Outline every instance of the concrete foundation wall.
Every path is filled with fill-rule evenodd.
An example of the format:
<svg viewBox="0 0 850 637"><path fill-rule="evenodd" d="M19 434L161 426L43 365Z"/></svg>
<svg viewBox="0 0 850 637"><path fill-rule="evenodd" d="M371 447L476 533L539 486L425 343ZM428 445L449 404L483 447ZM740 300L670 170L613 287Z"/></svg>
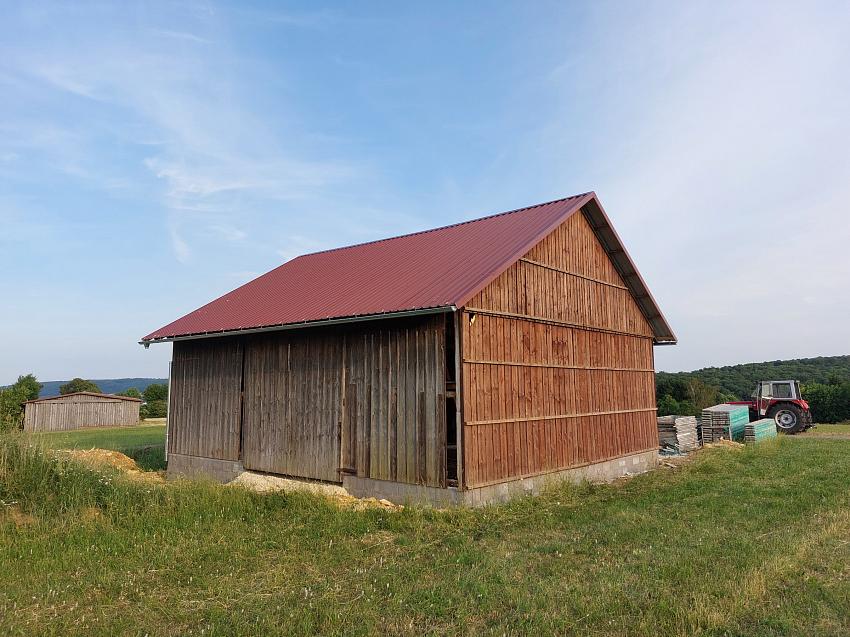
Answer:
<svg viewBox="0 0 850 637"><path fill-rule="evenodd" d="M167 472L168 478L180 477L199 478L207 478L222 482L230 482L244 471L242 463L238 461L208 458L172 453L168 454Z"/></svg>
<svg viewBox="0 0 850 637"><path fill-rule="evenodd" d="M347 476L343 477L343 487L354 496L383 498L398 504L420 504L440 507L459 506L481 506L492 503L505 502L520 495L536 495L550 485L567 480L574 482L586 480L594 482L609 482L621 477L643 473L654 468L657 460L657 451L651 450L620 458L581 467L481 487L463 491L453 488L444 489Z"/></svg>
<svg viewBox="0 0 850 637"><path fill-rule="evenodd" d="M480 506L507 501L521 495L536 495L549 486L566 480L576 482L587 480L594 482L609 482L621 477L643 473L654 468L657 461L657 451L651 450L586 466L465 490L414 485L347 475L343 477L343 488L355 497L372 497L388 500L397 504L416 504L442 508L456 506ZM222 482L230 482L244 471L241 462L214 459L170 453L168 457L168 477L206 477Z"/></svg>

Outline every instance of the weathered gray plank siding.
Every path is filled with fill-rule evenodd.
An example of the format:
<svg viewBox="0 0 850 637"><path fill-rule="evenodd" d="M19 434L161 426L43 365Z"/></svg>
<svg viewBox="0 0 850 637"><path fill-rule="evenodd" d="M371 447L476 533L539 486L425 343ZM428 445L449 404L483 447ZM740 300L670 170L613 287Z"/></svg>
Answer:
<svg viewBox="0 0 850 637"><path fill-rule="evenodd" d="M327 328L316 328L175 343L171 381L169 452L229 460L241 459L246 469L330 481L341 481L342 472L369 478L435 486L446 485L445 448L445 318L441 315Z"/></svg>
<svg viewBox="0 0 850 637"><path fill-rule="evenodd" d="M169 453L173 453L236 461L239 457L242 363L242 345L238 338L221 338L174 342L169 413Z"/></svg>
<svg viewBox="0 0 850 637"><path fill-rule="evenodd" d="M350 380L346 395L353 396L357 404L344 413L348 419L356 418L356 423L344 422L344 430L355 432L352 438L356 449L344 449L346 458L356 458L355 475L368 478L445 487L445 318L438 316L390 323L358 333L348 334L347 374Z"/></svg>
<svg viewBox="0 0 850 637"><path fill-rule="evenodd" d="M291 333L254 337L246 341L245 351L243 421L243 464L247 469L331 481L339 481L340 453L340 435L339 424L341 417L340 371L342 367L343 341L331 332L312 330L308 333Z"/></svg>
<svg viewBox="0 0 850 637"><path fill-rule="evenodd" d="M40 401L27 403L24 410L24 431L60 431L91 427L110 427L136 425L139 421L140 402L123 400L106 396L102 397L87 395L67 395Z"/></svg>

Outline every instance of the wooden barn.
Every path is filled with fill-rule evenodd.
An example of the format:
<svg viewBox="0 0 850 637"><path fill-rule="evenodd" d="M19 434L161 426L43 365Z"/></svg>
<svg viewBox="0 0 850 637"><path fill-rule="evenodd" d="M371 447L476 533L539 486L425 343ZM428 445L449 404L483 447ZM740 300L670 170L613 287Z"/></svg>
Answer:
<svg viewBox="0 0 850 637"><path fill-rule="evenodd" d="M59 431L90 427L111 427L133 425L139 424L140 408L142 401L136 398L90 392L85 391L27 401L24 406L23 430L28 431Z"/></svg>
<svg viewBox="0 0 850 637"><path fill-rule="evenodd" d="M593 192L446 227L298 257L143 338L141 344L173 341L168 436L169 473L205 473L226 481L242 469L340 483L353 493L404 501L477 504L535 490L551 479L586 476L604 479L645 470L654 464L658 445L655 411L653 344L675 344L676 339Z"/></svg>

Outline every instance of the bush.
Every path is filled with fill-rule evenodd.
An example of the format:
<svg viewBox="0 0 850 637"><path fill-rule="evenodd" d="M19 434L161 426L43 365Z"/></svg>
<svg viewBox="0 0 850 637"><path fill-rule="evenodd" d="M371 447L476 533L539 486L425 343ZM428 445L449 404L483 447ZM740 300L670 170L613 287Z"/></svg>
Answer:
<svg viewBox="0 0 850 637"><path fill-rule="evenodd" d="M153 400L141 406L140 411L140 416L142 419L151 418L165 418L167 414L167 402L164 400Z"/></svg>
<svg viewBox="0 0 850 637"><path fill-rule="evenodd" d="M156 383L148 386L142 394L145 401L149 403L159 401L166 401L168 396L168 384L156 384Z"/></svg>
<svg viewBox="0 0 850 637"><path fill-rule="evenodd" d="M840 383L834 382L830 384L811 383L803 386L802 391L803 397L809 404L814 422L819 423L835 423L850 420L850 383Z"/></svg>
<svg viewBox="0 0 850 637"><path fill-rule="evenodd" d="M5 389L0 389L0 431L5 431L16 428L21 424L24 402L38 398L41 386L34 375L29 374L19 376L15 384Z"/></svg>
<svg viewBox="0 0 850 637"><path fill-rule="evenodd" d="M92 381L77 377L66 383L60 386L59 390L62 395L78 392L82 392L84 391L98 393L102 393L100 387Z"/></svg>

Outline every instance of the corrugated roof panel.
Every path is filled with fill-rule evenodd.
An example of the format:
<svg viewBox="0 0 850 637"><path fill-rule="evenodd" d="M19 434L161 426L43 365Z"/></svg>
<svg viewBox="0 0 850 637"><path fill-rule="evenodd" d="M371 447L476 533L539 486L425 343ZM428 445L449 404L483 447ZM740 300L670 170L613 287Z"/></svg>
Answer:
<svg viewBox="0 0 850 637"><path fill-rule="evenodd" d="M194 335L272 327L341 318L366 316L462 305L568 217L596 196L592 192L551 202L423 232L300 256L144 337L142 342Z"/></svg>

